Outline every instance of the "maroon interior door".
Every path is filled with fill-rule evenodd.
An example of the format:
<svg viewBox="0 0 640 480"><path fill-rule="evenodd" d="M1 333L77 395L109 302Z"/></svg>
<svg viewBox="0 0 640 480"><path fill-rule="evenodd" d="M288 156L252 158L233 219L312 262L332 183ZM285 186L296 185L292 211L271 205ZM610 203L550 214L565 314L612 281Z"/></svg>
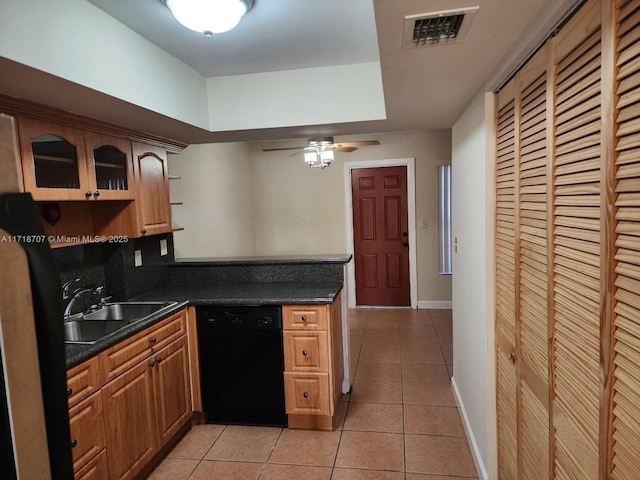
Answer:
<svg viewBox="0 0 640 480"><path fill-rule="evenodd" d="M405 166L356 169L351 170L352 183L356 301L356 305L395 306L410 306L407 183L407 172Z"/></svg>

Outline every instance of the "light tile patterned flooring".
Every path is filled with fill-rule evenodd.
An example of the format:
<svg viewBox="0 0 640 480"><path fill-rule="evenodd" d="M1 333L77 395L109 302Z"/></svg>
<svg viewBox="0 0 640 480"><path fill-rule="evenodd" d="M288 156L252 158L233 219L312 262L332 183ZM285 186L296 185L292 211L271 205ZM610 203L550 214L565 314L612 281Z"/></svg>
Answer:
<svg viewBox="0 0 640 480"><path fill-rule="evenodd" d="M151 475L152 480L214 479L237 480L450 480L465 478L478 478L451 390L452 361L452 335L451 310L355 309L349 315L351 342L351 370L354 381L351 395L344 395L338 412L343 420L340 430L330 432L305 431L266 427L207 425L194 426Z"/></svg>

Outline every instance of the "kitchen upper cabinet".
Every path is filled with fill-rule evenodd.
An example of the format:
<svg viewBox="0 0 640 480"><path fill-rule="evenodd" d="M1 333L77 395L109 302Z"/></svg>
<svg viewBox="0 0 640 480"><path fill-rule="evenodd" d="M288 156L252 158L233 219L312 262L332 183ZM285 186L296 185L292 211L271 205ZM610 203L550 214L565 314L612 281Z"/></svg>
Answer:
<svg viewBox="0 0 640 480"><path fill-rule="evenodd" d="M130 140L86 131L28 118L19 118L19 131L22 160L24 189L31 193L35 200L134 200L133 179L133 165Z"/></svg>
<svg viewBox="0 0 640 480"><path fill-rule="evenodd" d="M92 192L88 181L87 162L85 154L83 132L79 130L47 122L26 118L18 118L24 189L31 193L35 200L84 200L92 197L85 194Z"/></svg>
<svg viewBox="0 0 640 480"><path fill-rule="evenodd" d="M167 165L167 155L165 149L139 143L133 142L133 150L136 186L136 220L137 228L134 236L149 235L170 232L172 228Z"/></svg>
<svg viewBox="0 0 640 480"><path fill-rule="evenodd" d="M85 132L84 136L86 156L88 163L87 170L93 186L92 197L107 200L133 200L135 196L133 164L130 140L92 132Z"/></svg>

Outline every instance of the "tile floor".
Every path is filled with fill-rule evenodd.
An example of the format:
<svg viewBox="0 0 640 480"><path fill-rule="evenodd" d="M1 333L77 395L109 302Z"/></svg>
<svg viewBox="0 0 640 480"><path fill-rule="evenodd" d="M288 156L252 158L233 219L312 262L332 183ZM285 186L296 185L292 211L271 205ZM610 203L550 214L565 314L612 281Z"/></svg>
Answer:
<svg viewBox="0 0 640 480"><path fill-rule="evenodd" d="M340 429L332 432L303 431L268 427L209 425L194 426L151 475L151 480L213 479L236 480L452 480L464 478L478 478L451 390L450 379L452 372L452 335L451 312L447 310L359 309L350 311L351 370L354 381L351 395L343 395L339 412L343 421Z"/></svg>

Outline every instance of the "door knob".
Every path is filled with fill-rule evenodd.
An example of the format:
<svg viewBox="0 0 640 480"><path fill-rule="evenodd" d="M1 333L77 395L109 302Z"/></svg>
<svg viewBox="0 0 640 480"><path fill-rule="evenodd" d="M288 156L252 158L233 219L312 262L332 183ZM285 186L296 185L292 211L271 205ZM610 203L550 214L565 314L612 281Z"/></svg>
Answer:
<svg viewBox="0 0 640 480"><path fill-rule="evenodd" d="M404 231L403 233L402 231L402 236L406 238L408 236L408 232Z"/></svg>
<svg viewBox="0 0 640 480"><path fill-rule="evenodd" d="M405 247L408 247L409 246L408 242L404 242L401 244Z"/></svg>

